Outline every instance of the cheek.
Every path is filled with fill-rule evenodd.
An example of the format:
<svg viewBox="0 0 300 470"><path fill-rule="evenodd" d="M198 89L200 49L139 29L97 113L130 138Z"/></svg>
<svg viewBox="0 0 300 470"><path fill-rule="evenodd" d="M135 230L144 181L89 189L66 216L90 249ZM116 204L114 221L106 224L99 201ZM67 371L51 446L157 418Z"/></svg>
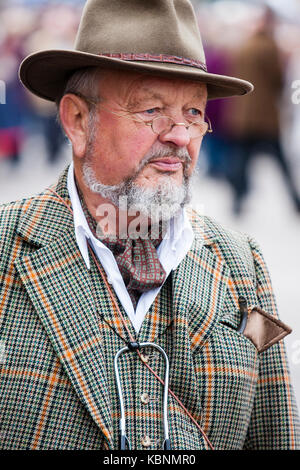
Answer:
<svg viewBox="0 0 300 470"><path fill-rule="evenodd" d="M123 135L116 135L113 137L114 145L114 152L119 164L123 166L127 171L130 169L135 169L156 140L156 136L150 133L148 129L139 129L139 132L135 127L135 131L125 131Z"/></svg>
<svg viewBox="0 0 300 470"><path fill-rule="evenodd" d="M142 128L138 129L136 128L130 132L131 131L125 131L123 136L119 141L118 145L122 146L122 147L127 149L133 154L140 154L142 159L143 156L153 144L157 136L150 131L147 127L143 126Z"/></svg>
<svg viewBox="0 0 300 470"><path fill-rule="evenodd" d="M108 133L102 133L100 131L94 147L95 163L98 173L110 180L109 184L117 183L124 178L132 176L141 161L153 144L156 138L147 128L137 130L134 125L134 129L123 128L119 126L109 128L114 130Z"/></svg>

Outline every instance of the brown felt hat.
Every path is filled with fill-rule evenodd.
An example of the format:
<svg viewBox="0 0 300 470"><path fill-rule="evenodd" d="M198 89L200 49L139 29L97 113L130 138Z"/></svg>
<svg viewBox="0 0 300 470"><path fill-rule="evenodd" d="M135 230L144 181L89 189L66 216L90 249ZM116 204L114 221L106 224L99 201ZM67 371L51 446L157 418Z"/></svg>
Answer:
<svg viewBox="0 0 300 470"><path fill-rule="evenodd" d="M247 94L254 89L251 83L237 78L209 73L206 68L204 51L193 7L189 0L88 0L84 8L75 43L75 50L46 50L32 54L25 58L21 64L19 74L22 83L37 96L53 101L62 94L67 80L75 70L91 66L141 72L172 78L188 79L208 84L208 99Z"/></svg>

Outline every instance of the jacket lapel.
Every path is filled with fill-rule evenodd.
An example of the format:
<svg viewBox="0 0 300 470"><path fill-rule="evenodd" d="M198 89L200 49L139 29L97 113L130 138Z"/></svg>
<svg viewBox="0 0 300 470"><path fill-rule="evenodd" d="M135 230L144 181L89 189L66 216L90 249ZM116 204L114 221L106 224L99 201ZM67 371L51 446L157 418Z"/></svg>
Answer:
<svg viewBox="0 0 300 470"><path fill-rule="evenodd" d="M110 446L111 440L112 426L105 368L105 362L101 345L101 337L95 304L90 282L89 273L78 249L74 233L72 215L59 199L46 190L44 194L34 199L20 223L18 231L21 236L39 248L29 255L17 260L15 264L22 281L57 354L78 395L103 433ZM66 187L66 171L55 190L69 203ZM99 288L104 290L104 285Z"/></svg>
<svg viewBox="0 0 300 470"><path fill-rule="evenodd" d="M184 328L189 337L192 350L197 351L211 333L216 323L220 318L227 292L230 278L230 268L220 256L217 244L218 238L216 232L206 225L202 217L192 211L189 215L195 236L191 249L177 268L167 280L166 285L170 282L170 289L163 287L146 315L139 334L139 341L154 341L173 323L172 327L175 331L178 325ZM173 316L168 316L162 304L172 302L173 310ZM158 307L161 302L161 308ZM181 343L182 338L178 341Z"/></svg>
<svg viewBox="0 0 300 470"><path fill-rule="evenodd" d="M215 251L217 239L216 233L204 224L204 219L195 214L190 220L191 221L195 236L192 246L188 253L172 275L173 301L172 348L170 371L170 386L200 425L201 425L204 414L201 407L202 399L200 395L199 379L196 375L194 363L194 354L200 350L206 340L212 333L222 310L227 290L230 270L226 263L220 259ZM207 448L203 439L203 449Z"/></svg>
<svg viewBox="0 0 300 470"><path fill-rule="evenodd" d="M217 234L206 225L203 218L198 216L193 215L191 221L195 235L195 239L189 252L174 272L173 279L173 305L175 322L187 328L189 336L191 348L194 352L197 352L211 333L216 323L220 317L227 292L230 275L230 270L225 261L220 258L217 245Z"/></svg>

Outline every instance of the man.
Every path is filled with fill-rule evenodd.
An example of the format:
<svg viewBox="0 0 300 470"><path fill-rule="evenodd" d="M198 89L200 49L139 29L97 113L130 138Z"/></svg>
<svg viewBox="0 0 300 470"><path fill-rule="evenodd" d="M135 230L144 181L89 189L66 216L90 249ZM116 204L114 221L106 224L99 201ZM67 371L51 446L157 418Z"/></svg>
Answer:
<svg viewBox="0 0 300 470"><path fill-rule="evenodd" d="M23 83L36 94L58 102L61 123L72 144L73 162L55 185L36 197L3 206L1 214L1 292L2 342L5 353L2 368L1 399L1 446L7 449L295 449L299 444L298 420L282 339L291 330L277 319L277 310L268 272L256 241L246 235L225 229L212 219L184 209L190 197L190 185L202 138L209 127L205 120L206 99L250 92L253 87L246 81L209 74L205 69L203 49L190 1L166 0L151 2L138 0L122 1L91 0L86 3L76 42L76 51L46 51L29 56L22 64L20 74Z"/></svg>

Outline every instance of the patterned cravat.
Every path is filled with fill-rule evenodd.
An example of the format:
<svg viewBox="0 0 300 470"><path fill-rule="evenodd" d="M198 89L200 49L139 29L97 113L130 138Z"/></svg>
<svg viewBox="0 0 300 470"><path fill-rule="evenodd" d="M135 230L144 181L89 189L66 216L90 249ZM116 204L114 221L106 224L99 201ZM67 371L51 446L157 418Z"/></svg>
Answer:
<svg viewBox="0 0 300 470"><path fill-rule="evenodd" d="M161 224L160 223L158 238L156 239L148 238L144 239L140 238L135 239L128 237L123 239L107 237L105 238L101 237L100 239L113 253L127 289L135 310L139 298L142 293L162 285L165 280L166 273L159 260L156 249L161 242L163 237ZM88 210L80 190L78 190L79 195L83 211L89 226L93 234L97 239L97 223Z"/></svg>

